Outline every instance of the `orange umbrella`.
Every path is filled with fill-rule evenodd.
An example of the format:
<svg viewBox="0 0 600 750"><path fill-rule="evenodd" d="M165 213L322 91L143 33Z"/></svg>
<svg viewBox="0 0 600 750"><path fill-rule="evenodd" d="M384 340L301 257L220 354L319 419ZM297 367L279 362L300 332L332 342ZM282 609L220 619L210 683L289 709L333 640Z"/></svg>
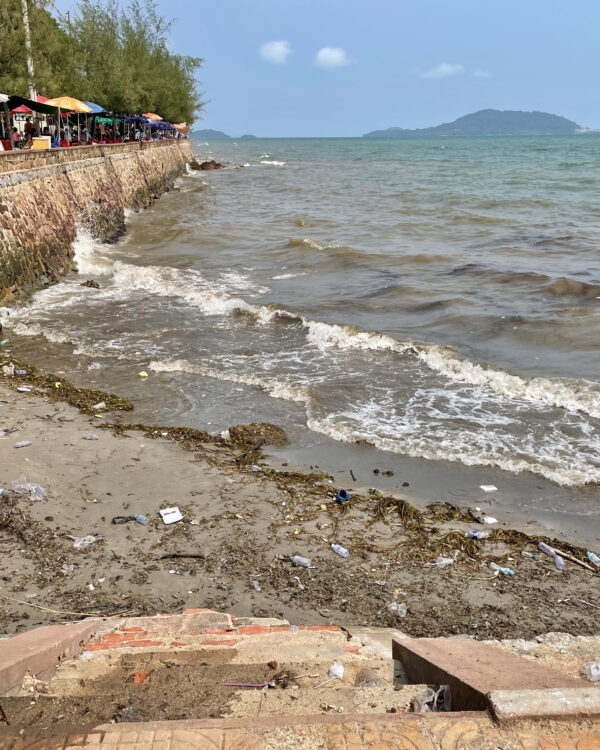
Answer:
<svg viewBox="0 0 600 750"><path fill-rule="evenodd" d="M64 96L48 100L44 103L59 108L62 110L67 110L78 113L91 113L92 109L83 102L72 97Z"/></svg>
<svg viewBox="0 0 600 750"><path fill-rule="evenodd" d="M175 129L185 135L187 135L190 129L190 125L189 127L185 122L183 123L174 123L173 125Z"/></svg>
<svg viewBox="0 0 600 750"><path fill-rule="evenodd" d="M158 115L154 113L144 113L142 116L149 119L156 121L161 121L164 119Z"/></svg>

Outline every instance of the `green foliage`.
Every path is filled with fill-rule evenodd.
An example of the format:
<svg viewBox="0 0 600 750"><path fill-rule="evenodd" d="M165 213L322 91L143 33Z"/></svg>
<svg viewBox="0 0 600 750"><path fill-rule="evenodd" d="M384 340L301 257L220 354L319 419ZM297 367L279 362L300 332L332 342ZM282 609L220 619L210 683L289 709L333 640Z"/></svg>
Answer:
<svg viewBox="0 0 600 750"><path fill-rule="evenodd" d="M158 13L156 0L129 0L127 7L121 7L118 0L81 0L70 23L63 17L58 23L46 8L46 0L28 0L37 91L48 96L71 95L83 100L95 102L116 113L132 113L155 112L170 122L193 121L196 113L202 106L196 75L202 63L200 58L178 55L169 50L168 32L173 24ZM0 91L28 96L24 38L20 0L0 0Z"/></svg>

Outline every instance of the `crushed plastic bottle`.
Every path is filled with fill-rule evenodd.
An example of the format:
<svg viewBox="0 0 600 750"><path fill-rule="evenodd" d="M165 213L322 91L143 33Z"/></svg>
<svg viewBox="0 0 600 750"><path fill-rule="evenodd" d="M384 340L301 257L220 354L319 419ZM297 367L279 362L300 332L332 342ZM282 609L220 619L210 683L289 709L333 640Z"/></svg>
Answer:
<svg viewBox="0 0 600 750"><path fill-rule="evenodd" d="M599 557L594 553L590 551L587 551L587 556L588 560L598 567L600 567L600 557Z"/></svg>
<svg viewBox="0 0 600 750"><path fill-rule="evenodd" d="M489 538L492 532L487 531L482 531L472 530L465 532L465 537L479 540Z"/></svg>
<svg viewBox="0 0 600 750"><path fill-rule="evenodd" d="M338 544L331 544L331 548L335 553L344 558L348 558L350 554L349 550Z"/></svg>
<svg viewBox="0 0 600 750"><path fill-rule="evenodd" d="M68 536L73 541L73 545L74 549L79 550L83 550L92 544L103 539L102 535L96 534L91 534L84 537Z"/></svg>
<svg viewBox="0 0 600 750"><path fill-rule="evenodd" d="M290 557L291 562L296 566L300 566L308 568L312 568L311 560L307 558L303 557L299 555L294 555Z"/></svg>
<svg viewBox="0 0 600 750"><path fill-rule="evenodd" d="M2 366L2 373L6 376L13 376L14 374L15 369L14 364L11 362L7 365Z"/></svg>
<svg viewBox="0 0 600 750"><path fill-rule="evenodd" d="M439 568L442 569L451 565L454 563L454 559L448 557L438 556L434 565Z"/></svg>
<svg viewBox="0 0 600 750"><path fill-rule="evenodd" d="M407 606L403 603L392 602L388 604L388 611L392 614L400 618L406 617L407 613Z"/></svg>
<svg viewBox="0 0 600 750"><path fill-rule="evenodd" d="M133 514L133 519L138 523L142 525L148 525L149 521L147 517L145 515L139 514Z"/></svg>
<svg viewBox="0 0 600 750"><path fill-rule="evenodd" d="M31 392L31 388L24 386L18 386L16 390L21 393L27 393Z"/></svg>
<svg viewBox="0 0 600 750"><path fill-rule="evenodd" d="M554 558L556 568L560 571L564 572L566 570L566 566L564 561L562 557L560 555L556 554Z"/></svg>
<svg viewBox="0 0 600 750"><path fill-rule="evenodd" d="M498 574L500 574L511 577L515 575L515 571L507 567L503 567L492 561L489 565L490 569L494 571Z"/></svg>
<svg viewBox="0 0 600 750"><path fill-rule="evenodd" d="M91 441L94 440L99 440L99 438L96 434L92 433L85 433L83 434L82 435L82 439Z"/></svg>
<svg viewBox="0 0 600 750"><path fill-rule="evenodd" d="M585 669L587 678L591 681L594 682L600 681L600 661L591 661L587 663Z"/></svg>
<svg viewBox="0 0 600 750"><path fill-rule="evenodd" d="M538 545L539 550L551 557L555 557L557 553L554 549L545 543L541 541Z"/></svg>
<svg viewBox="0 0 600 750"><path fill-rule="evenodd" d="M329 669L329 678L343 679L344 673L344 667L342 662L338 660L335 660Z"/></svg>
<svg viewBox="0 0 600 750"><path fill-rule="evenodd" d="M259 581L257 580L253 580L252 583L253 587L257 592L261 592L262 590L262 588Z"/></svg>
<svg viewBox="0 0 600 750"><path fill-rule="evenodd" d="M16 442L14 447L18 449L21 448L27 447L33 444L31 440L23 440L23 441Z"/></svg>

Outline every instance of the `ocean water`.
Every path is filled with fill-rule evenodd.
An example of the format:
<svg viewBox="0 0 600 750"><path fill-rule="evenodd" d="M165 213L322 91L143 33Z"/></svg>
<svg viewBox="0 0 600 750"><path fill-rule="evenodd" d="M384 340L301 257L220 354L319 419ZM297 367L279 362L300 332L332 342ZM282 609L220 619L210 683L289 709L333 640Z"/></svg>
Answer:
<svg viewBox="0 0 600 750"><path fill-rule="evenodd" d="M326 439L429 462L421 465L485 467L511 475L536 476L562 488L594 488L600 481L600 136L400 140L323 139L195 142L197 156L228 163L226 170L190 173L147 211L128 217L128 233L116 246L101 246L81 231L75 245L79 274L37 295L28 306L2 314L16 352L89 383L133 397L140 418L164 424L189 424L217 432L239 422L270 421L283 425L294 440L306 446ZM88 277L99 281L100 290L79 286ZM136 376L142 368L151 375L144 383Z"/></svg>

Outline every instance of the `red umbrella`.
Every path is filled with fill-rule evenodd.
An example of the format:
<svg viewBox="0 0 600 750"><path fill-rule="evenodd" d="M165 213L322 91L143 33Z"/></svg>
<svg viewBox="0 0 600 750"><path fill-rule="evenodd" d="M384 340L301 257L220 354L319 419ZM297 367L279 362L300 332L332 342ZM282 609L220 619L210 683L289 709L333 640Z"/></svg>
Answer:
<svg viewBox="0 0 600 750"><path fill-rule="evenodd" d="M11 110L11 114L22 114L31 115L33 114L32 110L25 105L21 105L13 110ZM49 100L48 98L38 94L36 100L40 103L44 103Z"/></svg>

